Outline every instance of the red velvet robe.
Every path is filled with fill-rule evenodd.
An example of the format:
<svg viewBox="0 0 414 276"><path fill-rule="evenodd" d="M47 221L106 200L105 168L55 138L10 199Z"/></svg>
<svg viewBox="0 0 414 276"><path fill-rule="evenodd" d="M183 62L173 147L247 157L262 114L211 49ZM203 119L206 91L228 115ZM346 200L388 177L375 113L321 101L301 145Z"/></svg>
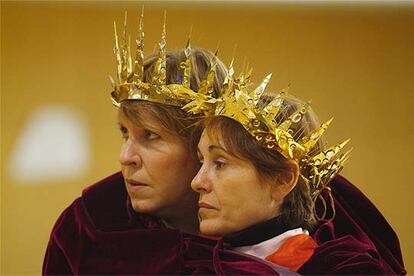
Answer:
<svg viewBox="0 0 414 276"><path fill-rule="evenodd" d="M43 264L43 275L66 274L115 274L119 275L132 274L200 274L204 275L209 274L225 275L232 274L249 274L280 275L276 272L277 266L272 266L264 261L231 251L223 249L219 242L183 233L177 230L164 228L157 218L133 212L130 206L121 173L117 173L85 189L81 197L75 200L61 215L53 228Z"/></svg>
<svg viewBox="0 0 414 276"><path fill-rule="evenodd" d="M60 274L196 274L214 274L218 275L241 274L271 275L290 274L285 270L268 262L223 248L221 240L217 241L183 233L177 230L164 228L157 218L134 212L130 206L121 173L117 173L83 190L82 197L75 200L61 215L53 228L43 264L43 275ZM338 214L333 223L329 222L324 223L312 234L319 246L311 258L298 272L305 274L381 274L404 273L398 241L394 233L385 220L379 222L377 217L382 217L369 200L365 206L362 202L360 208L354 204L348 209L341 209L342 201L337 201ZM338 185L346 191L339 191L338 197L344 194L346 198L355 191L359 198L363 195L343 178L338 178ZM357 213L368 209L367 217L374 217L373 222L366 220L365 216ZM356 211L357 219L350 213L346 211ZM361 227L359 219L368 224ZM372 222L376 231L371 231ZM336 222L339 227L334 228Z"/></svg>

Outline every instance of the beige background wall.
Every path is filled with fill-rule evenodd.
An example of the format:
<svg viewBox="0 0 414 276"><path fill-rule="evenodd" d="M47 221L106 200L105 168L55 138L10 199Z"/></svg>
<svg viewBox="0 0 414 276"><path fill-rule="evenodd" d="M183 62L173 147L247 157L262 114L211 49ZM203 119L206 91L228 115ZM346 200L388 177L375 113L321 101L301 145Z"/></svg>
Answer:
<svg viewBox="0 0 414 276"><path fill-rule="evenodd" d="M227 64L230 60L235 46L236 68L240 68L245 55L254 69L253 79L257 82L269 72L273 72L272 89L277 90L291 84L291 92L300 98L313 100L313 106L323 120L336 116L327 138L332 143L351 136L354 153L343 174L367 194L383 213L399 235L406 265L409 272L414 270L414 253L412 213L413 191L413 143L414 135L411 110L414 105L414 6L339 5L227 4L183 4L179 5L146 3L145 21L147 53L151 52L161 33L163 9L168 8L167 27L169 49L184 46L190 25L193 25L193 44L214 50L220 41L220 56ZM61 211L81 193L82 188L118 170L118 151L121 140L116 126L115 111L109 100L110 85L107 75L115 72L113 48L113 20L122 21L124 10L128 10L130 31L137 20L140 9L140 3L89 2L85 4L73 2L1 2L1 274L39 274L44 252L52 225ZM12 160L18 152L18 142L25 133L35 113L51 106L66 107L83 126L86 156L82 168L67 176L60 176L64 169L49 169L45 180L40 177L27 180L18 177L19 173L34 174L25 167L18 167ZM46 145L60 139L60 129L53 130L46 137ZM46 146L41 152L40 161L56 154ZM34 159L26 149L21 156L22 160ZM42 147L39 143L28 148Z"/></svg>

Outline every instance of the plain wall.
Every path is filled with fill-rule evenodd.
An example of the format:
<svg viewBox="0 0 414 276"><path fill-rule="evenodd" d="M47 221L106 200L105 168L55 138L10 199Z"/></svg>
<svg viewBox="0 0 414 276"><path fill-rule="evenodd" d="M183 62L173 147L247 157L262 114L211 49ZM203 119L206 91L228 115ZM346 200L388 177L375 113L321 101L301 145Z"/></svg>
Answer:
<svg viewBox="0 0 414 276"><path fill-rule="evenodd" d="M253 80L258 84L267 73L274 73L269 89L276 91L291 84L290 92L299 98L312 100L313 107L323 121L335 117L327 134L330 145L351 137L352 156L342 173L372 200L391 224L399 236L406 266L409 272L414 270L413 224L411 220L411 202L414 190L411 178L413 170L413 121L412 108L414 104L414 6L385 5L295 4L253 4L243 3L213 4L183 4L145 3L146 54L150 54L161 35L163 11L167 10L167 47L171 49L184 48L191 24L193 26L192 45L214 50L219 43L219 57L228 64L234 55L238 72L245 56L253 69ZM116 123L116 110L111 105L109 94L111 90L108 74L115 75L115 58L113 54L113 19L121 25L125 9L129 15L129 30L133 35L139 16L141 3L87 2L2 2L1 7L1 274L39 274L50 231L59 214L80 194L83 188L102 178L119 170L118 155L121 139ZM23 182L10 176L10 161L18 139L34 111L51 105L66 106L80 114L87 128L91 157L87 171L76 177L51 177L46 181Z"/></svg>

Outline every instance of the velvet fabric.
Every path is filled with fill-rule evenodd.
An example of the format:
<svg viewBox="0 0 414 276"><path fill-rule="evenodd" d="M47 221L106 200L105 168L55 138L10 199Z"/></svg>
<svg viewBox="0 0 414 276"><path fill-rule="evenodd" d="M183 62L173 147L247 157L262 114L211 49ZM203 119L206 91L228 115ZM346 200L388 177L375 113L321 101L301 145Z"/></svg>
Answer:
<svg viewBox="0 0 414 276"><path fill-rule="evenodd" d="M84 191L81 197L75 200L61 215L53 228L43 264L43 275L72 274L125 275L171 274L232 275L251 274L270 275L279 275L278 268L264 261L223 248L221 241L209 239L182 233L178 230L164 228L157 218L136 213L131 210L121 173L117 173L91 186Z"/></svg>
<svg viewBox="0 0 414 276"><path fill-rule="evenodd" d="M399 273L391 268L388 263L381 258L377 250L369 240L365 243L357 239L351 235L347 235L339 237L335 237L335 228L332 221L325 221L318 227L316 232L311 236L317 241L318 245L312 256L297 272L305 275L394 275Z"/></svg>
<svg viewBox="0 0 414 276"><path fill-rule="evenodd" d="M244 275L248 274L265 275L294 274L294 273L263 260L223 248L223 240L214 240L183 233L177 230L165 228L157 218L134 212L130 206L122 175L117 173L83 190L82 197L76 199L61 215L52 230L43 265L43 275L64 274L115 274L120 275L165 274ZM323 222L312 235L319 245L314 254L298 271L302 274L405 274L398 239L393 230L379 212L360 191L342 177L338 177L331 183L336 203L337 215L333 222Z"/></svg>
<svg viewBox="0 0 414 276"><path fill-rule="evenodd" d="M407 273L404 266L399 240L395 232L384 217L369 199L356 187L343 177L338 175L330 184L335 203L336 215L329 228L331 232L330 239L336 239L340 242L355 240L365 245L367 249L371 254L373 249L376 253L374 254L384 265L388 265L395 274L403 275ZM314 237L322 240L325 238L321 229L316 229Z"/></svg>

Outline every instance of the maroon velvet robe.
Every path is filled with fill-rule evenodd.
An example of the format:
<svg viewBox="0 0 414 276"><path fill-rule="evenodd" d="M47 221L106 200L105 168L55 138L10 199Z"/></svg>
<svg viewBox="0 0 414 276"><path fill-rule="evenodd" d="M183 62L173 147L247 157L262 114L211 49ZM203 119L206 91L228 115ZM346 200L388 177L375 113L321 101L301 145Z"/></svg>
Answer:
<svg viewBox="0 0 414 276"><path fill-rule="evenodd" d="M91 186L84 191L81 197L75 200L62 214L57 221L52 231L43 266L43 275L62 274L115 274L119 275L128 274L200 274L204 275L209 274L225 275L232 274L248 274L279 275L277 266L271 266L267 262L232 251L223 249L220 242L183 233L177 230L164 228L157 218L144 215L132 211L128 199L121 173L117 173Z"/></svg>
<svg viewBox="0 0 414 276"><path fill-rule="evenodd" d="M57 221L52 231L43 266L43 275L58 274L213 274L219 275L239 274L273 275L288 274L290 272L262 260L222 248L222 240L216 241L183 233L177 230L164 228L157 218L137 213L131 209L121 173L117 173L85 189L81 197L75 200L62 214ZM298 273L309 274L404 274L404 270L397 237L378 211L354 186L342 178L336 178L332 187L336 198L337 216L333 222L325 222L312 234L319 246L310 260L301 267ZM362 197L366 202L345 206L353 195L360 201Z"/></svg>
<svg viewBox="0 0 414 276"><path fill-rule="evenodd" d="M336 210L336 215L333 221L323 223L314 231L312 235L319 245L311 259L299 270L299 273L308 274L394 274L403 275L407 273L404 267L399 241L397 235L380 212L362 192L343 177L339 175L330 182ZM322 258L317 258L316 255L326 255ZM328 252L337 252L333 254Z"/></svg>

